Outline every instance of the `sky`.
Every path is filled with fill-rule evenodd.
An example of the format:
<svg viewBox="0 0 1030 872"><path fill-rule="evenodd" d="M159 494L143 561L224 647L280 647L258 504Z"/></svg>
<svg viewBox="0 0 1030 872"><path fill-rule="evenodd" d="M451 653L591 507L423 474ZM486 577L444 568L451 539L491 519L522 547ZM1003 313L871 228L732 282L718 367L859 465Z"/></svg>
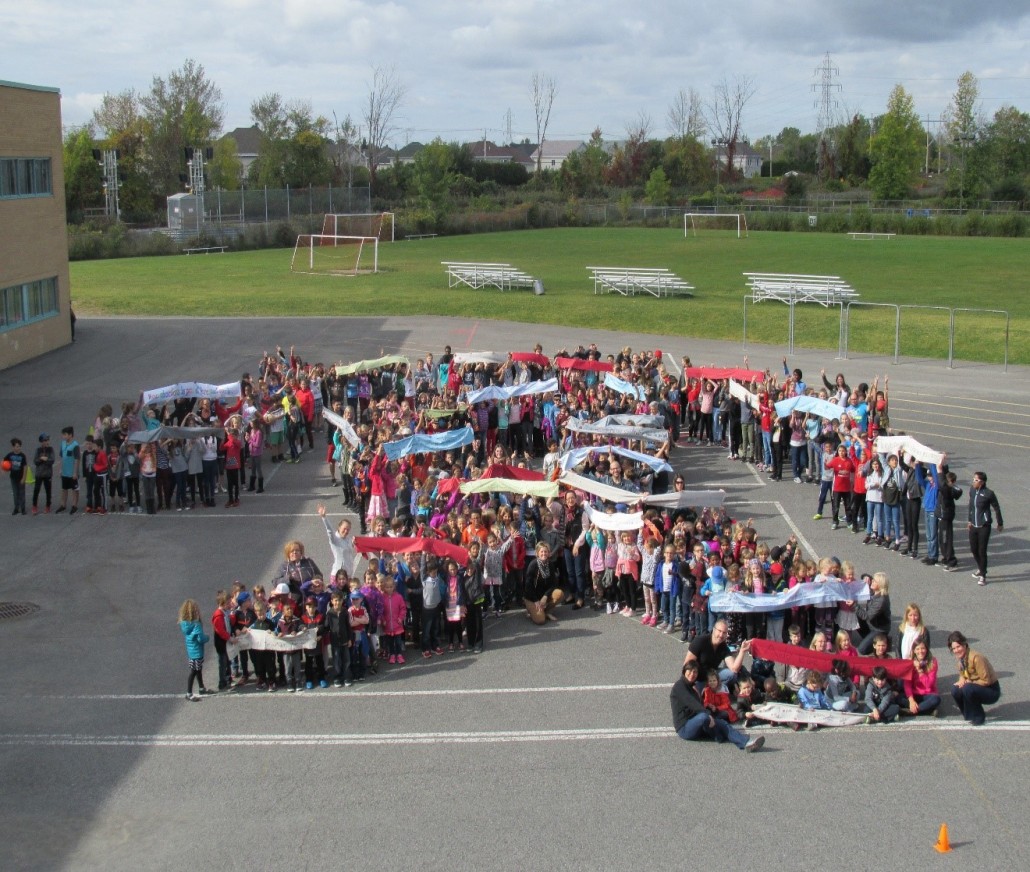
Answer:
<svg viewBox="0 0 1030 872"><path fill-rule="evenodd" d="M155 76L165 77L193 57L222 92L226 130L251 124L250 103L267 93L278 92L284 99L309 101L316 115L360 120L374 66L392 68L406 93L396 116L392 146L440 137L446 141L507 140L509 127L514 140L537 138L529 86L534 71L553 78L557 87L547 139L586 139L598 126L606 139L620 139L645 116L655 137L669 135L668 110L678 90L693 88L709 100L719 81L750 77L756 89L744 112L742 130L752 140L789 126L816 131L821 78L816 69L830 56L833 108L841 115L883 113L890 90L900 82L912 96L919 116L937 118L948 105L959 74L969 69L981 81L981 111L988 117L1005 104L1030 112L1030 4L1023 0L815 0L739 0L732 4L661 0L475 0L378 0L203 0L189 4L168 0L109 0L97 4L71 0L0 1L0 79L60 88L65 127L85 124L105 93L148 89Z"/></svg>

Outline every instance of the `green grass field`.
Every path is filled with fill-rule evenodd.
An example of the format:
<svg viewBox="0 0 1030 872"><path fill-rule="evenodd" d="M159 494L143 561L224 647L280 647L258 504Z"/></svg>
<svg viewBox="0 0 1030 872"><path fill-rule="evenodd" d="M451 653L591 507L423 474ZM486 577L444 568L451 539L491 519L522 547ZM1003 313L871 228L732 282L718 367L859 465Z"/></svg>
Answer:
<svg viewBox="0 0 1030 872"><path fill-rule="evenodd" d="M289 272L292 250L78 262L71 264L73 304L79 314L224 316L315 315L447 315L640 331L741 341L745 272L783 272L840 276L859 292L863 303L1006 310L1011 314L1009 362L1030 364L1030 303L1025 288L1030 260L1030 239L900 236L888 241L855 241L844 235L809 233L754 233L744 240L719 231L685 239L680 229L579 228L512 232L398 242L379 246L380 273L355 277L311 276ZM697 287L694 299L594 296L587 266L667 267ZM449 289L441 260L507 262L543 280L547 294L538 297L528 291ZM1004 353L1004 316L962 313L956 316L955 358L1000 363ZM949 313L942 310L902 310L901 355L947 357ZM892 355L894 350L894 309L853 308L849 346L850 353ZM804 305L796 313L795 344L837 349L839 311ZM748 342L787 343L787 305L767 302L748 309Z"/></svg>

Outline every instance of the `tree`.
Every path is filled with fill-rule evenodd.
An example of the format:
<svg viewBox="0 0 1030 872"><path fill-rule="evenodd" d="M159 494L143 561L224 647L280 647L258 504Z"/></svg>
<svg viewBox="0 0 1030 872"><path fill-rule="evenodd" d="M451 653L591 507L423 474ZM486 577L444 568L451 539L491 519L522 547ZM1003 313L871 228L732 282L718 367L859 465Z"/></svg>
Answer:
<svg viewBox="0 0 1030 872"><path fill-rule="evenodd" d="M671 185L678 188L683 187L691 189L707 189L714 180L713 167L704 145L691 135L679 138L671 138L665 142L662 166Z"/></svg>
<svg viewBox="0 0 1030 872"><path fill-rule="evenodd" d="M449 210L451 189L457 177L455 170L457 145L448 145L438 137L419 151L413 162L413 181L420 208L432 215L434 222L438 221Z"/></svg>
<svg viewBox="0 0 1030 872"><path fill-rule="evenodd" d="M349 187L353 184L354 174L354 165L358 155L357 145L359 141L359 132L350 115L346 115L342 123L338 120L334 111L333 115L334 121L335 147L331 158L334 170L333 174L335 183L342 183L345 179Z"/></svg>
<svg viewBox="0 0 1030 872"><path fill-rule="evenodd" d="M745 76L737 76L732 83L725 78L715 86L712 98L705 108L705 117L708 128L723 145L727 175L731 177L736 174L734 163L737 145L741 138L742 117L747 105L756 92L756 87L752 78Z"/></svg>
<svg viewBox="0 0 1030 872"><path fill-rule="evenodd" d="M99 107L94 111L92 124L96 127L99 139L97 145L100 149L112 149L118 152L119 190L119 206L122 218L130 222L151 220L157 210L157 201L164 193L154 190L145 162L148 148L148 125L143 115L140 98L133 89L116 94L105 94Z"/></svg>
<svg viewBox="0 0 1030 872"><path fill-rule="evenodd" d="M868 181L877 198L888 200L906 198L922 163L924 143L924 131L916 114L912 98L899 83L893 89L888 100L887 109L872 140L870 151L871 167Z"/></svg>
<svg viewBox="0 0 1030 872"><path fill-rule="evenodd" d="M333 167L328 151L331 126L326 118L314 115L310 102L301 100L285 102L278 93L267 93L251 104L251 115L260 134L259 155L250 168L250 177L256 185L301 187L327 184L333 176Z"/></svg>
<svg viewBox="0 0 1030 872"><path fill-rule="evenodd" d="M167 195L180 189L179 175L185 170L185 146L204 147L211 145L221 130L225 112L220 89L208 79L203 66L192 59L187 59L179 70L172 71L166 80L155 76L150 91L139 99L146 126L147 144L145 162L153 187L158 194Z"/></svg>
<svg viewBox="0 0 1030 872"><path fill-rule="evenodd" d="M840 172L852 185L868 177L870 167L868 153L869 133L870 129L868 120L856 113L847 124L838 129L836 136L838 145L837 152Z"/></svg>
<svg viewBox="0 0 1030 872"><path fill-rule="evenodd" d="M533 72L531 80L531 99L533 106L537 139L537 174L539 178L542 168L542 152L553 104L557 91L557 85L554 79L539 72Z"/></svg>
<svg viewBox="0 0 1030 872"><path fill-rule="evenodd" d="M688 136L700 141L706 136L706 128L703 99L698 91L692 87L687 90L679 89L670 106L667 117L670 130L674 137L681 139Z"/></svg>
<svg viewBox="0 0 1030 872"><path fill-rule="evenodd" d="M645 199L650 205L661 206L668 204L671 186L662 167L657 167L651 173L645 187Z"/></svg>
<svg viewBox="0 0 1030 872"><path fill-rule="evenodd" d="M89 124L70 130L65 136L63 146L63 160L66 208L70 221L78 219L85 208L95 208L103 205L103 182L101 166L92 154L96 145Z"/></svg>
<svg viewBox="0 0 1030 872"><path fill-rule="evenodd" d="M223 137L216 141L213 150L213 156L207 165L208 180L211 187L226 190L239 190L243 173L242 163L238 155L236 143L231 137Z"/></svg>
<svg viewBox="0 0 1030 872"><path fill-rule="evenodd" d="M626 125L627 139L623 145L616 148L605 174L605 179L609 184L619 187L626 187L643 184L651 172L660 161L660 154L649 148L649 140L651 120L647 112L640 112L637 118Z"/></svg>
<svg viewBox="0 0 1030 872"><path fill-rule="evenodd" d="M997 110L985 133L985 137L990 148L994 175L1001 178L1018 178L1030 174L1030 114L1022 112L1011 106L1004 106Z"/></svg>
<svg viewBox="0 0 1030 872"><path fill-rule="evenodd" d="M960 162L957 192L962 199L967 193L978 193L984 186L985 180L982 175L987 171L985 149L976 147L983 123L979 97L980 90L978 80L970 71L966 71L958 77L956 91L945 114L947 134L952 146L958 153ZM953 180L949 186L953 193L956 186ZM970 161L970 150L974 153Z"/></svg>
<svg viewBox="0 0 1030 872"><path fill-rule="evenodd" d="M405 87L400 81L394 67L374 66L372 80L368 87L363 117L365 125L370 187L375 188L378 160L395 131L395 116L403 101L406 91Z"/></svg>
<svg viewBox="0 0 1030 872"><path fill-rule="evenodd" d="M564 161L559 173L558 183L561 190L580 197L599 192L603 186L606 170L611 160L611 155L604 145L601 128L595 128L590 139L582 150L575 151Z"/></svg>

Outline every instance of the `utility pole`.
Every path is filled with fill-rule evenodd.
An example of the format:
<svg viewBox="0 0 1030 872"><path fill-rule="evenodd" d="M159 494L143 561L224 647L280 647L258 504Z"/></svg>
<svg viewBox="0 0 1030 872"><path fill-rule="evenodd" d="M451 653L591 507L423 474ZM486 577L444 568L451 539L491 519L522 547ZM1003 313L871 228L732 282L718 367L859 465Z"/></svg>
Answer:
<svg viewBox="0 0 1030 872"><path fill-rule="evenodd" d="M930 145L930 124L945 124L945 117L932 118L928 116L920 120L925 124L926 136L926 153L924 167L924 175L929 176ZM938 144L938 176L940 173L940 149ZM940 136L939 133L935 136L935 140L939 140Z"/></svg>
<svg viewBox="0 0 1030 872"><path fill-rule="evenodd" d="M512 144L512 137L513 115L510 108L505 112L504 126L506 137L505 146Z"/></svg>

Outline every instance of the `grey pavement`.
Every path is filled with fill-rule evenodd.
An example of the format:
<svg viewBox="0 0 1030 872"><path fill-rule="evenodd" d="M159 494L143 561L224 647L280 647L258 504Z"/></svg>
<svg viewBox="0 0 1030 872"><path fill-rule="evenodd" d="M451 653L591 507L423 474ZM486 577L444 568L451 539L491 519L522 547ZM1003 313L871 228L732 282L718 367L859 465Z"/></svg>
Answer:
<svg viewBox="0 0 1030 872"><path fill-rule="evenodd" d="M32 617L0 621L4 703L0 742L0 827L5 869L175 869L215 864L224 869L381 867L387 869L596 869L710 867L868 869L874 863L989 869L1030 868L1030 851L1023 842L1030 706L1025 630L1030 602L1025 583L1030 489L1022 468L1030 427L1030 370L928 361L834 360L831 352L806 351L789 358L811 380L842 370L852 383L890 373L892 423L945 451L966 488L974 469L987 470L1009 523L992 539L990 585L976 587L961 524L955 537L963 571L952 574L861 545L861 538L812 520L816 487L773 482L715 449L678 448L673 461L691 483L725 487L736 516L754 517L762 537L777 541L796 531L812 551L852 560L861 571L887 570L897 618L910 600L923 606L945 689L956 673L942 638L961 628L1002 675L1003 696L984 729L965 728L948 699L941 719L909 725L799 733L768 729L766 750L756 755L679 740L671 731L667 689L677 677L685 646L628 618L564 611L561 622L538 629L513 612L487 624L485 654L414 658L355 688L288 695L240 691L191 704L182 700L187 666L175 611L187 595L200 600L207 625L217 587L270 580L286 540L299 537L320 564L330 559L315 507L324 500L335 515L343 509L316 452L270 476L266 495L243 494L241 507L143 516L12 516L0 505L5 573L0 578L0 602L36 602L42 609ZM252 370L262 350L295 343L307 360L346 361L399 351L526 350L539 340L547 351L596 340L603 353L627 345L690 355L695 363L740 364L740 344L474 320L410 317L295 319L80 319L76 344L0 374L2 436L19 435L31 452L38 432L72 424L82 434L102 403L134 398L143 389L186 379L226 382ZM777 367L782 351L750 344L751 365ZM956 852L940 857L933 849L940 823L947 823Z"/></svg>

